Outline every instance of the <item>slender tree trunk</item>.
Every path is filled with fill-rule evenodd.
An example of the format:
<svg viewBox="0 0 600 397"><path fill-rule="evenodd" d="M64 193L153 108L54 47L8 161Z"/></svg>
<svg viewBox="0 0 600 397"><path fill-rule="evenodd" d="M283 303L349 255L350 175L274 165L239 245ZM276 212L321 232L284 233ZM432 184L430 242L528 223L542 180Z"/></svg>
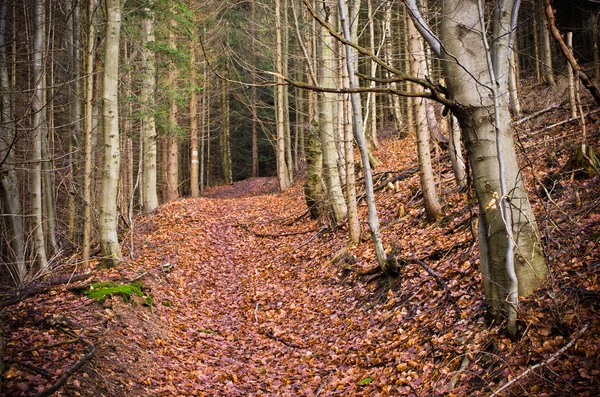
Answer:
<svg viewBox="0 0 600 397"><path fill-rule="evenodd" d="M21 203L17 174L15 169L14 148L16 141L16 131L11 94L12 87L9 77L6 50L6 30L8 2L4 0L0 6L0 104L0 196L3 202L9 234L8 238L11 252L9 257L14 261L10 266L10 270L18 286L25 280L27 272L24 253L24 233Z"/></svg>
<svg viewBox="0 0 600 397"><path fill-rule="evenodd" d="M154 12L151 8L153 5L152 1L144 11L145 18L141 21L142 45L141 51L143 62L141 67L142 77L142 82L140 93L142 140L142 145L143 151L141 154L143 161L141 192L142 200L142 212L146 214L152 212L158 205L157 178L157 138L155 118L154 114L155 110L154 96L156 89L156 67L155 52L153 48L155 37L154 28L155 30Z"/></svg>
<svg viewBox="0 0 600 397"><path fill-rule="evenodd" d="M369 226L371 230L372 241L373 241L378 262L384 273L390 275L397 275L398 271L395 261L388 261L383 246L380 234L379 226L379 222L376 210L372 178L369 161L368 149L365 137L362 128L362 113L359 93L353 93L351 98L353 113L353 119L354 135L360 149L362 165L365 177L366 199L369 212ZM347 57L347 67L350 80L350 87L354 88L358 87L358 81L354 71L353 56L353 52L350 46L345 46ZM340 12L340 18L344 34L346 40L351 41L351 34L348 26L347 17L348 14L344 0L338 0L338 5Z"/></svg>
<svg viewBox="0 0 600 397"><path fill-rule="evenodd" d="M444 3L444 16L442 27L442 39L445 51L453 56L444 54L446 81L458 105L454 110L462 128L473 173L473 180L480 208L480 259L487 300L494 313L505 307L511 282L506 265L508 241L507 231L495 199L501 199L499 153L502 153L503 175L510 200L512 224L516 246L515 270L518 281L518 293L522 296L527 296L540 286L547 273L534 215L524 188L514 148L512 124L505 95L497 97L499 105L495 111L493 96L480 91L490 86L490 78L486 63L481 54L486 52L479 29L465 32L464 26L481 26L478 21L478 5L476 1L449 0ZM494 66L496 76L505 76L508 70L508 59L498 52L506 52L508 36L504 33L494 37ZM502 9L503 18L494 22L505 27L510 26L505 17L511 13ZM499 92L506 92L505 78L497 81ZM502 136L501 151L497 150L497 131L495 126L499 127L498 134ZM460 60L460 66L455 60Z"/></svg>
<svg viewBox="0 0 600 397"><path fill-rule="evenodd" d="M285 140L285 152L287 176L290 184L293 182L293 175L294 163L292 153L292 138L290 122L289 101L289 85L283 85L283 101ZM281 22L282 40L282 67L283 75L288 76L289 74L289 57L288 6L288 0L283 0L283 13Z"/></svg>
<svg viewBox="0 0 600 397"><path fill-rule="evenodd" d="M343 93L343 100L339 102L343 112L342 116L343 124L343 144L345 164L345 178L346 198L348 213L348 230L350 241L356 244L360 241L361 229L358 214L356 191L354 153L353 125L352 123L354 114L349 95ZM357 55L351 48L349 52L346 47L340 44L341 60L344 63L341 65L342 77L342 87L351 88L348 66L352 63L350 69L352 72ZM340 9L340 24L348 24L347 18L343 18L348 14L345 4L342 4ZM358 100L359 112L357 113L362 129L362 109L359 96ZM356 37L352 37L348 25L346 27L350 33L350 40L356 41Z"/></svg>
<svg viewBox="0 0 600 397"><path fill-rule="evenodd" d="M555 86L556 84L554 77L553 67L552 52L552 48L551 44L549 30L542 26L542 45L543 57L542 57L544 64L542 69L544 78L546 83L550 86ZM535 3L540 3L539 9L543 17L544 23L547 23L547 19L545 14L543 11L544 8L543 3L544 0L540 0Z"/></svg>
<svg viewBox="0 0 600 397"><path fill-rule="evenodd" d="M335 143L333 119L333 104L337 94L327 93L321 93L319 104L319 121L320 137L323 150L323 170L327 188L327 193L330 205L332 209L334 221L337 222L347 217L347 209L342 190L337 164L338 157ZM320 28L320 43L319 48L321 64L320 71L320 87L331 88L335 86L335 77L333 72L335 69L335 61L333 53L334 46L334 42L333 38L326 29ZM320 7L319 11L324 19L329 19L330 22L335 20L334 8L330 6L332 2L322 3L321 7L327 5L327 11Z"/></svg>
<svg viewBox="0 0 600 397"><path fill-rule="evenodd" d="M116 266L122 261L122 257L117 234L117 193L120 163L119 136L118 82L119 72L119 53L121 18L121 7L120 0L106 0L107 20L106 28L103 91L104 149L104 160L100 212L100 241L102 256L102 265L106 267Z"/></svg>
<svg viewBox="0 0 600 397"><path fill-rule="evenodd" d="M368 124L367 134L368 138L375 148L379 147L379 142L377 134L377 104L376 100L377 96L375 93L367 93L367 107L365 124ZM375 17L373 11L372 0L368 0L369 36L370 51L374 54L377 52L375 44ZM377 63L373 60L370 61L370 78L375 78L377 75ZM375 87L375 82L371 81L369 86Z"/></svg>
<svg viewBox="0 0 600 397"><path fill-rule="evenodd" d="M231 154L229 140L229 106L227 82L223 80L221 83L221 100L222 122L221 147L222 153L222 165L224 181L225 184L233 184Z"/></svg>
<svg viewBox="0 0 600 397"><path fill-rule="evenodd" d="M252 73L251 101L252 123L252 177L259 177L259 160L258 137L258 128L257 99L256 74ZM256 19L255 0L251 0L250 4L251 10L251 23L253 36L256 35L255 23ZM252 59L253 65L256 65L256 50L254 41L252 41Z"/></svg>
<svg viewBox="0 0 600 397"><path fill-rule="evenodd" d="M414 115L416 123L417 143L417 147L419 163L419 170L425 209L428 219L432 221L438 219L442 213L442 207L436 189L430 151L429 134L427 121L426 98L414 98L413 102L414 106ZM423 45L420 37L411 18L407 18L408 32L411 59L410 70L412 75L423 78L426 73L426 68Z"/></svg>
<svg viewBox="0 0 600 397"><path fill-rule="evenodd" d="M196 48L197 44L195 39L193 39L190 51L191 82L192 88L190 102L190 153L191 151L190 174L191 196L195 198L199 196L200 192L199 187L199 164L198 141L198 93L196 87L197 83L196 64ZM190 5L193 3L190 1Z"/></svg>
<svg viewBox="0 0 600 397"><path fill-rule="evenodd" d="M393 1L389 1L385 6L384 26L385 42L385 54L384 58L389 65L393 64L392 26L392 7L394 3ZM392 95L391 97L392 113L396 130L401 131L402 129L402 121L400 101L400 97L397 95ZM393 90L397 89L397 82L391 82L390 86Z"/></svg>
<svg viewBox="0 0 600 397"><path fill-rule="evenodd" d="M65 9L70 16L67 20L66 26L65 39L66 48L71 48L71 58L69 68L71 83L69 87L72 99L70 105L69 113L71 128L68 139L69 149L69 169L67 179L68 192L67 203L67 229L69 240L72 246L77 246L77 193L76 181L78 166L77 155L78 145L78 141L81 134L81 103L80 99L82 96L80 76L81 78L81 45L79 33L80 20L79 13L80 7L78 3L71 0L65 0Z"/></svg>
<svg viewBox="0 0 600 397"><path fill-rule="evenodd" d="M538 12L534 8L532 22L533 26L532 27L533 31L534 45L534 56L536 75L536 80L537 84L543 83L542 82L541 61L539 39L539 28L538 21L540 17Z"/></svg>
<svg viewBox="0 0 600 397"><path fill-rule="evenodd" d="M89 258L91 242L91 235L93 219L91 210L92 208L92 164L93 132L93 115L94 79L93 75L94 65L95 41L96 34L94 20L95 0L89 0L87 3L87 23L88 21L87 39L85 80L84 135L84 161L83 184L83 229L82 258L85 259Z"/></svg>
<svg viewBox="0 0 600 397"><path fill-rule="evenodd" d="M205 157L206 148L208 140L209 127L208 122L209 111L207 91L209 87L207 80L207 62L204 60L203 67L202 82L203 86L201 104L202 104L201 115L201 119L202 125L201 130L200 153L200 192L203 194L207 179L205 176L206 172L205 165Z"/></svg>
<svg viewBox="0 0 600 397"><path fill-rule="evenodd" d="M570 117L573 118L577 117L577 110L575 90L575 83L574 74L572 66L569 63L567 66L568 77L569 97ZM567 32L566 41L568 47L572 52L572 42L573 32Z"/></svg>
<svg viewBox="0 0 600 397"><path fill-rule="evenodd" d="M177 71L173 60L169 68L168 82L169 81L169 89L173 90L170 100L169 123L170 132L167 138L167 174L166 178L167 184L167 201L173 200L179 197L178 189L179 179L179 167L178 122L178 105L174 96L177 88ZM169 44L172 50L176 52L175 34L172 29L169 33Z"/></svg>
<svg viewBox="0 0 600 397"><path fill-rule="evenodd" d="M596 81L600 80L600 51L599 40L598 36L600 32L599 33L598 26L598 18L600 18L600 13L595 13L597 14L592 15L592 28L593 42L594 64L594 74Z"/></svg>
<svg viewBox="0 0 600 397"><path fill-rule="evenodd" d="M467 184L466 164L462 152L462 132L458 121L452 113L450 122L451 126L449 145L448 149L455 179L457 186L461 189L465 188Z"/></svg>
<svg viewBox="0 0 600 397"><path fill-rule="evenodd" d="M281 77L277 77L276 81L277 85L275 89L276 93L276 149L277 173L280 190L284 191L290 186L291 182L289 178L289 173L287 169L286 156L286 137L284 103L284 97L285 93L284 86L284 82ZM283 75L283 45L282 22L281 0L275 0L275 18L276 40L276 71L279 75Z"/></svg>
<svg viewBox="0 0 600 397"><path fill-rule="evenodd" d="M44 4L44 0L36 0L33 12L35 31L34 29L33 54L32 58L33 66L33 70L34 90L31 102L33 135L33 143L32 160L33 164L31 188L31 209L33 217L32 225L35 256L37 265L44 271L48 270L48 266L44 236L44 230L42 216L43 211L42 166L42 154L43 136L46 132L45 118L43 116L44 109L43 102L43 43L44 33L43 24Z"/></svg>

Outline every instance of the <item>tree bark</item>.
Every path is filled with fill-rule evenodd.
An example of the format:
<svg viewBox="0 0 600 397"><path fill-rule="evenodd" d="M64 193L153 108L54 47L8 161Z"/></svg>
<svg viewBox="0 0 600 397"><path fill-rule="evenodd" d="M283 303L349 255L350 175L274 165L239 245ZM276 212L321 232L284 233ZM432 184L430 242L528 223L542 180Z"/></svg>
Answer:
<svg viewBox="0 0 600 397"><path fill-rule="evenodd" d="M102 257L102 265L106 267L112 267L117 265L122 261L122 257L117 234L117 196L120 162L119 139L118 79L119 75L119 53L121 18L121 7L120 0L106 0L107 19L106 28L103 91L104 150L104 159L100 211L100 241Z"/></svg>
<svg viewBox="0 0 600 397"><path fill-rule="evenodd" d="M221 82L221 99L222 123L221 144L222 166L224 182L226 184L233 184L231 154L229 140L229 106L227 82L223 79Z"/></svg>
<svg viewBox="0 0 600 397"><path fill-rule="evenodd" d="M179 179L179 149L178 144L179 140L178 121L178 105L175 97L175 93L177 89L177 72L175 63L172 59L169 66L168 80L169 88L172 92L170 100L169 123L169 133L167 137L167 173L166 177L167 187L167 201L173 200L179 197L178 189ZM171 29L169 33L169 45L172 51L176 51L175 32Z"/></svg>
<svg viewBox="0 0 600 397"><path fill-rule="evenodd" d="M291 182L289 178L289 172L287 168L286 155L286 136L284 104L284 97L285 93L284 86L284 82L282 78L277 76L276 81L277 85L275 89L276 95L276 150L277 172L280 190L283 191L289 188ZM282 21L281 0L275 0L275 19L276 41L275 67L279 76L283 75L283 44Z"/></svg>
<svg viewBox="0 0 600 397"><path fill-rule="evenodd" d="M347 217L347 210L341 185L337 164L338 159L334 136L333 115L333 104L335 100L336 94L322 92L320 95L319 106L319 122L320 136L323 153L323 170L327 188L327 194L335 223ZM335 69L335 60L333 54L334 42L333 38L326 29L321 27L319 31L320 43L319 48L320 56L318 57L321 63L319 70L320 86L330 88L334 87L335 77L333 72ZM325 20L335 21L335 16L330 14L335 8L331 7L331 2L321 4L319 11Z"/></svg>
<svg viewBox="0 0 600 397"><path fill-rule="evenodd" d="M427 217L430 221L438 220L442 213L442 207L436 189L430 151L429 131L427 121L426 98L413 98L414 116L416 124L417 142L417 150L418 154L421 186L423 194L424 204ZM423 44L414 24L411 18L407 18L408 33L411 59L410 66L411 73L415 76L422 77L425 75L426 69Z"/></svg>
<svg viewBox="0 0 600 397"><path fill-rule="evenodd" d="M442 41L444 45L445 72L450 93L458 104L454 110L462 128L473 173L473 180L481 212L480 231L480 259L488 304L495 312L506 307L506 299L510 283L505 264L508 243L507 232L495 200L500 194L500 180L496 125L500 127L503 143L501 149L505 166L504 175L511 205L512 228L516 245L515 267L520 296L527 296L540 286L547 273L536 223L521 177L513 142L513 129L505 95L499 97L499 119L495 121L493 97L489 95L490 78L485 58L480 55L486 52L479 31L465 30L466 26L479 26L477 1L449 0L444 3L444 16L442 27ZM496 75L507 74L508 58L503 59L498 52L507 46L507 34L495 38L494 53ZM506 87L498 82L498 91L505 92ZM494 21L509 26L508 21L503 19Z"/></svg>
<svg viewBox="0 0 600 397"><path fill-rule="evenodd" d="M1 105L0 118L0 193L4 206L9 234L8 238L11 252L9 257L14 261L10 266L10 270L18 286L24 281L27 271L24 252L24 233L20 193L18 185L18 178L14 166L15 162L13 149L16 142L16 134L12 100L10 93L13 92L9 78L6 50L6 29L8 2L4 1L0 7L0 101Z"/></svg>
<svg viewBox="0 0 600 397"><path fill-rule="evenodd" d="M31 188L31 209L33 217L33 237L36 262L40 269L47 271L48 267L42 215L43 211L42 166L42 155L43 135L46 134L46 121L43 115L45 111L43 104L43 53L44 31L43 19L44 9L44 0L35 0L33 13L35 30L34 31L33 53L32 57L33 69L34 90L31 102L33 137L33 143L32 158L33 164Z"/></svg>
<svg viewBox="0 0 600 397"><path fill-rule="evenodd" d="M142 200L142 211L145 215L151 212L159 205L157 187L157 138L155 118L154 114L155 110L154 96L156 89L156 67L155 52L153 48L155 40L155 21L154 12L151 8L153 5L152 1L144 11L145 18L141 21L142 27L142 47L141 51L143 62L141 70L142 74L142 82L140 93L142 140L142 145L143 151L141 154L143 161L141 192Z"/></svg>
<svg viewBox="0 0 600 397"><path fill-rule="evenodd" d="M192 86L190 102L190 185L191 197L195 198L200 196L199 181L199 164L198 141L198 90L197 92L196 53L197 41L194 34L190 50L190 66L191 86ZM192 1L190 0L189 4L191 7Z"/></svg>
<svg viewBox="0 0 600 397"><path fill-rule="evenodd" d="M83 183L83 230L82 253L82 259L88 259L90 254L92 226L93 221L92 214L92 165L93 131L94 124L93 119L94 112L93 108L94 86L94 78L93 74L94 66L94 54L96 33L94 19L94 0L87 1L87 39L85 81L84 132L84 160Z"/></svg>
<svg viewBox="0 0 600 397"><path fill-rule="evenodd" d="M556 84L554 77L552 55L552 48L550 40L550 35L547 29L541 28L542 38L542 50L543 54L542 58L544 63L542 68L543 74L544 79L547 85L551 86L555 86ZM541 5L540 10L543 18L546 23L548 23L546 15L543 11L543 4L544 0L538 0Z"/></svg>
<svg viewBox="0 0 600 397"><path fill-rule="evenodd" d="M372 177L369 160L369 156L367 144L362 127L362 113L359 93L352 93L351 98L353 113L353 127L354 135L360 150L362 163L365 179L366 197L369 214L368 218L371 235L375 250L378 263L384 273L388 275L398 275L398 270L395 261L388 261L383 246L380 233L379 224L375 203ZM347 64L348 73L350 80L350 87L358 87L358 81L354 71L353 56L353 52L350 46L346 44ZM347 12L346 5L343 0L338 0L338 4L340 12L340 18L345 38L349 41L352 39L347 20Z"/></svg>

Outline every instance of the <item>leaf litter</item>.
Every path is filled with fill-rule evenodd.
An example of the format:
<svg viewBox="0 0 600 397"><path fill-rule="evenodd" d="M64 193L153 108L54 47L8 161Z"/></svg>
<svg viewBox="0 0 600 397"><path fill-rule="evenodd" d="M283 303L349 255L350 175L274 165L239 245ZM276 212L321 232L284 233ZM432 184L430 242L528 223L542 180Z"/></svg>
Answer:
<svg viewBox="0 0 600 397"><path fill-rule="evenodd" d="M382 189L377 197L384 241L404 258L417 257L442 279L448 291L418 263L407 259L397 279L360 276L360 272L377 263L369 240L348 247L345 226L326 230L307 216L300 184L281 194L273 193L277 182L272 178L257 178L210 190L204 198L179 200L162 205L155 213L138 217L122 243L127 260L119 268L97 271L91 281L124 283L137 278L153 302L144 306L144 298L133 294L130 301L108 296L102 304L75 291L82 281L51 289L5 309L3 321L6 346L2 394L8 396L32 396L51 386L87 350L78 337L95 344L96 356L69 379L56 395L93 396L488 396L539 363L538 369L503 391L499 395L595 396L600 385L600 326L597 313L600 304L598 235L600 178L578 181L563 175L563 189L553 197L556 206L535 193L536 179L548 172L541 144L524 151L525 174L553 275L537 293L521 302L519 341L504 337L501 324L488 321L473 229L476 210L473 198L444 183L445 217L435 225L426 223L419 191L418 173L402 180L394 190ZM383 162L378 180L415 166L413 138L388 137L376 154ZM588 328L572 346L548 365L544 364L587 324ZM452 177L447 164L438 161L438 178L448 182ZM559 163L564 164L569 152L559 150ZM366 231L366 205L359 207ZM535 135L527 140L549 139ZM555 134L568 133L569 126Z"/></svg>

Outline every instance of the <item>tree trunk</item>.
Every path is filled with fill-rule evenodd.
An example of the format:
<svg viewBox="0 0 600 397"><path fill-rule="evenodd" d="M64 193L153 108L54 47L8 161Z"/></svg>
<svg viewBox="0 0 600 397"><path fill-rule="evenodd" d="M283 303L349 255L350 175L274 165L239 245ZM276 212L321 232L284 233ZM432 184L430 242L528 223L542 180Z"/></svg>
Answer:
<svg viewBox="0 0 600 397"><path fill-rule="evenodd" d="M252 177L259 177L259 160L258 137L258 128L257 99L256 74L252 73L251 101L252 123ZM251 10L251 17L252 21L256 21L256 13L255 6L256 0L251 0L250 4ZM256 65L256 48L255 43L253 40L251 44L252 48L252 59L253 65ZM255 25L252 24L252 33L255 38L256 35Z"/></svg>
<svg viewBox="0 0 600 397"><path fill-rule="evenodd" d="M549 86L555 86L556 84L553 71L552 50L549 31L543 25L541 29L542 37L542 46L543 56L541 57L544 63L542 68L545 81ZM540 5L536 8L541 12L544 22L547 23L547 19L543 11L544 7L543 2L545 0L539 0Z"/></svg>
<svg viewBox="0 0 600 397"><path fill-rule="evenodd" d="M283 86L283 101L285 140L285 152L287 176L290 185L293 181L293 177L294 163L292 153L292 138L290 122L289 101L289 87L287 84ZM288 8L288 0L283 0L283 14L281 18L282 44L282 71L284 76L289 76L289 41Z"/></svg>
<svg viewBox="0 0 600 397"><path fill-rule="evenodd" d="M457 186L461 189L465 188L467 184L466 164L462 152L462 132L458 121L452 113L450 122L451 126L450 136L448 148L450 158L454 175Z"/></svg>
<svg viewBox="0 0 600 397"><path fill-rule="evenodd" d="M33 68L34 92L31 101L32 115L33 141L32 160L33 164L31 188L31 209L33 217L32 223L35 260L40 269L45 271L48 270L48 266L42 216L43 211L42 166L42 154L43 136L46 132L46 121L43 115L45 111L43 104L43 51L44 29L43 21L44 7L44 0L36 0L33 12L35 31L34 30L33 54L32 56Z"/></svg>
<svg viewBox="0 0 600 397"><path fill-rule="evenodd" d="M429 131L427 121L426 98L413 98L414 111L414 115L416 123L417 145L420 178L423 195L425 209L427 217L430 221L436 220L442 215L442 207L436 189L430 151ZM411 59L410 66L411 75L423 78L426 73L426 68L423 45L420 37L411 18L407 18L408 33Z"/></svg>
<svg viewBox="0 0 600 397"><path fill-rule="evenodd" d="M167 202L178 198L179 171L178 124L178 105L175 96L175 92L177 89L177 71L173 60L169 66L168 80L169 88L172 92L170 100L169 123L169 133L167 137L167 173L166 177L167 187ZM172 51L176 51L175 34L172 29L169 33L169 45Z"/></svg>
<svg viewBox="0 0 600 397"><path fill-rule="evenodd" d="M289 172L287 168L286 157L286 132L285 123L284 98L285 92L283 78L277 77L276 81L277 85L275 89L276 93L276 150L277 172L280 190L283 191L289 188L291 182L289 178ZM281 76L283 73L283 45L282 22L281 0L275 0L275 18L276 40L276 72Z"/></svg>
<svg viewBox="0 0 600 397"><path fill-rule="evenodd" d="M376 100L377 96L375 93L367 93L367 105L366 117L364 125L368 125L367 134L368 138L375 148L379 147L379 142L377 134L377 104ZM369 39L370 49L373 54L377 53L375 45L375 18L372 5L373 0L368 0L369 35ZM377 75L377 63L371 59L369 72L371 78L375 78ZM371 81L369 86L375 87L375 82Z"/></svg>
<svg viewBox="0 0 600 397"><path fill-rule="evenodd" d="M392 21L392 7L394 3L393 1L389 1L385 6L384 24L385 46L385 52L384 59L388 65L393 65L393 51L391 27ZM392 113L396 130L401 132L402 128L402 122L400 101L400 97L397 95L392 95L391 97ZM391 82L390 86L393 90L397 89L397 82Z"/></svg>
<svg viewBox="0 0 600 397"><path fill-rule="evenodd" d="M155 37L154 28L155 30L154 11L150 8L154 5L150 2L144 12L145 17L142 21L142 46L141 51L143 62L141 69L142 75L142 83L140 91L141 120L143 153L139 154L143 157L142 184L141 183L142 211L145 215L151 212L159 205L157 187L157 138L155 118L154 114L155 110L154 96L156 89L156 67L155 52L153 48Z"/></svg>
<svg viewBox="0 0 600 397"><path fill-rule="evenodd" d="M221 144L222 166L224 182L226 184L233 184L232 171L232 166L229 139L229 110L228 91L227 82L223 80L221 83L221 97L222 125Z"/></svg>
<svg viewBox="0 0 600 397"><path fill-rule="evenodd" d="M354 135L360 150L363 169L365 177L366 198L369 214L368 219L378 263L384 273L388 275L398 275L398 270L395 261L388 261L383 246L380 234L379 226L379 222L376 210L372 178L369 161L369 156L367 144L362 128L362 113L359 93L352 93L351 97L353 113L353 119ZM358 81L354 71L353 56L353 52L350 46L346 45L347 63L348 74L350 79L350 87L354 88L358 87ZM346 40L351 41L351 34L348 25L347 18L348 14L344 0L338 0L338 5L340 12L340 18L344 34Z"/></svg>
<svg viewBox="0 0 600 397"><path fill-rule="evenodd" d="M78 171L78 143L81 133L81 99L82 95L81 84L81 44L79 31L80 21L79 13L80 7L78 3L71 0L65 0L65 9L70 12L70 16L67 20L65 37L66 47L71 49L71 58L69 67L71 82L69 89L72 99L70 105L69 113L71 127L70 134L68 138L69 148L69 169L67 179L68 192L67 205L67 229L69 240L73 247L77 246L77 189L76 178Z"/></svg>
<svg viewBox="0 0 600 397"><path fill-rule="evenodd" d="M92 160L93 136L93 130L94 124L93 119L94 75L93 77L95 40L96 34L94 20L95 0L89 0L87 4L87 20L88 24L87 39L85 81L84 134L84 161L83 184L83 227L82 260L89 258L91 244L92 222L93 224L92 211Z"/></svg>
<svg viewBox="0 0 600 397"><path fill-rule="evenodd" d="M122 257L117 234L117 193L120 162L119 138L118 99L119 53L121 18L121 7L120 0L106 0L107 19L106 28L103 91L104 148L104 159L100 211L100 241L102 257L102 265L106 267L116 266L122 261Z"/></svg>
<svg viewBox="0 0 600 397"><path fill-rule="evenodd" d="M500 175L495 124L500 127L498 133L502 135L501 153L503 154L504 174L511 206L512 227L516 244L515 270L518 281L518 291L521 296L527 296L540 286L547 273L534 216L521 177L513 142L513 129L505 96L499 96L498 120L494 120L494 98L484 91L491 85L485 58L481 56L486 52L479 29L465 31L464 26L479 26L477 1L449 0L444 3L444 16L442 27L442 40L444 44L445 71L448 87L458 105L454 110L462 128L473 173L473 180L481 212L480 231L480 259L488 304L496 314L499 309L506 309L507 295L510 289L509 275L505 265L508 243L507 232L495 198L500 198ZM507 75L508 59L500 53L506 54L508 36L504 34L494 37L494 68L497 76ZM494 22L507 27L506 13L510 18L510 12L503 11L503 18ZM498 80L498 91L506 92L505 80ZM460 66L455 60L460 60Z"/></svg>
<svg viewBox="0 0 600 397"><path fill-rule="evenodd" d="M190 100L190 193L192 197L200 197L200 190L198 174L199 159L198 152L198 89L197 91L198 77L196 71L196 47L198 46L195 29L193 30L194 36L191 43L190 52L190 74L192 90ZM193 4L192 0L189 0L188 5L190 8Z"/></svg>
<svg viewBox="0 0 600 397"><path fill-rule="evenodd" d="M349 95L344 93L338 105L342 108L343 132L343 145L345 164L344 163L345 175L345 184L348 219L348 232L350 240L355 244L360 241L361 229L358 215L356 191L354 153L353 125L352 123L354 114ZM340 58L343 64L341 66L341 72L342 87L347 88L351 88L348 66L352 63L350 69L353 73L357 56L352 49L348 51L346 46L340 45ZM340 23L348 25L347 18L343 18L348 14L345 4L342 4L340 9ZM359 121L362 128L362 109L359 95L357 104ZM348 26L347 27L351 41L356 41L356 37L353 37Z"/></svg>
<svg viewBox="0 0 600 397"><path fill-rule="evenodd" d="M329 201L333 214L334 221L337 222L347 217L347 210L341 185L337 164L338 159L334 136L333 113L333 104L336 98L336 94L330 93L321 93L319 103L319 122L320 136L323 153L323 170L327 188L327 193ZM333 54L334 42L333 38L326 29L320 28L319 32L320 38L319 50L320 54L319 58L321 62L320 73L320 87L333 88L335 84L335 79L334 72L336 63ZM320 7L319 11L324 19L329 19L330 22L335 20L333 13L335 9L331 7L332 3L327 2L327 11Z"/></svg>
<svg viewBox="0 0 600 397"><path fill-rule="evenodd" d="M312 219L318 219L325 215L324 200L325 199L323 189L322 175L323 169L322 164L322 146L319 137L319 128L317 120L315 118L311 123L309 129L306 151L307 163L307 175L304 190L305 199L311 215Z"/></svg>
<svg viewBox="0 0 600 397"><path fill-rule="evenodd" d="M14 166L14 146L16 142L15 122L12 103L11 92L13 92L9 78L5 41L8 2L4 1L0 7L0 104L0 192L0 196L3 202L6 221L8 228L11 253L9 257L13 261L10 266L10 271L18 286L24 281L27 271L24 253L24 233L20 193L18 185L18 178Z"/></svg>

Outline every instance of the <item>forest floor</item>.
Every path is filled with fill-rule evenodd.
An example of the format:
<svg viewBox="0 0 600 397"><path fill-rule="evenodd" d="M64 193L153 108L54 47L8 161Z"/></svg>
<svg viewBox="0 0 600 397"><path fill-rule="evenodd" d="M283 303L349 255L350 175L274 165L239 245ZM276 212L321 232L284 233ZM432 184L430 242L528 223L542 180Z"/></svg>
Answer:
<svg viewBox="0 0 600 397"><path fill-rule="evenodd" d="M581 140L581 128L576 122L543 131L545 125L568 118L564 107L520 125L518 131L524 175L534 207L552 275L535 295L523 300L519 312L520 337L516 342L503 335L503 324L488 321L473 229L477 207L472 194L457 191L445 160L435 162L446 206L444 218L433 224L426 221L420 196L414 138L386 137L376 155L384 162L376 171L377 186L386 186L389 178L404 174L394 190L381 189L376 192L385 247L395 246L397 254L404 259L400 276L395 279L360 274L377 263L367 232L361 244L348 246L344 224L332 230L307 217L300 183L280 195L274 178L255 178L210 190L200 199L181 199L160 206L155 213L136 218L132 228L122 232L125 261L119 268L96 271L90 279L53 286L5 308L3 321L6 346L2 393L6 396L31 396L50 388L62 375L67 381L55 394L71 396L491 396L510 381L515 381L498 396L596 396L600 387L600 264L600 177L578 179L562 168ZM83 294L92 282L141 283L140 295L109 297L101 303ZM600 112L587 118L588 138L598 150ZM62 274L81 274L97 265L93 263L62 267ZM531 97L550 102L549 95L539 92ZM366 205L361 200L360 211L366 227ZM541 181L551 193L551 201L542 193ZM426 264L438 278L429 273L415 258Z"/></svg>

